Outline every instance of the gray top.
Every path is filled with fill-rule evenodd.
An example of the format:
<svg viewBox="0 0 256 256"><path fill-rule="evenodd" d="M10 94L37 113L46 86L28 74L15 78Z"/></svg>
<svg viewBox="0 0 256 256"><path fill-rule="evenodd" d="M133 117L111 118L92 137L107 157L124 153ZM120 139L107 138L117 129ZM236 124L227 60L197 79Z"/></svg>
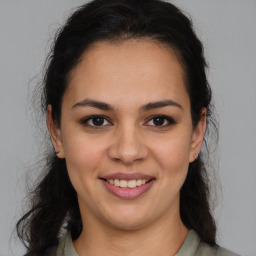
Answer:
<svg viewBox="0 0 256 256"><path fill-rule="evenodd" d="M212 247L205 243L201 242L200 238L197 233L193 230L190 230L189 234L187 236L185 241L180 249L176 255L177 256L239 256L239 255L232 252L221 247L217 246ZM66 233L68 234L66 235L60 239L60 242L57 248L51 250L53 251L46 255L60 256L79 256L74 247L72 241L70 233Z"/></svg>

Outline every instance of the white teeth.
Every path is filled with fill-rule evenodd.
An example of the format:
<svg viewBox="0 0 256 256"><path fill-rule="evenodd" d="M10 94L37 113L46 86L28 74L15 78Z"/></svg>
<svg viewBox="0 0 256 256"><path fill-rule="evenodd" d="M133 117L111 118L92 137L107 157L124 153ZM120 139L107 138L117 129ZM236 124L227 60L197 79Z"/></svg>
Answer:
<svg viewBox="0 0 256 256"><path fill-rule="evenodd" d="M133 188L146 184L146 179L130 180L129 181L125 180L113 179L109 179L111 180L107 180L107 182L113 185L123 188Z"/></svg>
<svg viewBox="0 0 256 256"><path fill-rule="evenodd" d="M129 180L127 185L128 185L129 188L135 188L136 186L136 180Z"/></svg>
<svg viewBox="0 0 256 256"><path fill-rule="evenodd" d="M126 188L128 183L126 180L120 180L119 186L123 188Z"/></svg>
<svg viewBox="0 0 256 256"><path fill-rule="evenodd" d="M116 179L115 178L114 183L115 186L119 186L120 183L118 179Z"/></svg>
<svg viewBox="0 0 256 256"><path fill-rule="evenodd" d="M136 182L136 186L141 186L142 184L142 180L137 180Z"/></svg>

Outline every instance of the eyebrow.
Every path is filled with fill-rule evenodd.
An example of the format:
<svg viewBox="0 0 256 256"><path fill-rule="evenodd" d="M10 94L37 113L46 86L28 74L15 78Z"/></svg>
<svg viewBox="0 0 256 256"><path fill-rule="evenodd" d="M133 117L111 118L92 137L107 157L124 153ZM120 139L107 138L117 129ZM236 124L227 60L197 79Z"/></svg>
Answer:
<svg viewBox="0 0 256 256"><path fill-rule="evenodd" d="M86 106L97 108L102 110L111 111L115 111L115 108L108 104L103 102L90 99L85 99L81 101L72 106L72 109L78 107L88 107Z"/></svg>
<svg viewBox="0 0 256 256"><path fill-rule="evenodd" d="M72 109L79 107L92 107L107 111L115 111L116 109L112 106L111 105L104 102L99 101L90 99L85 99L77 103L72 106ZM181 105L178 103L174 101L169 99L165 99L165 100L153 102L150 102L140 107L139 112L145 112L154 109L163 107L172 106L177 107L182 110L183 109Z"/></svg>
<svg viewBox="0 0 256 256"><path fill-rule="evenodd" d="M144 105L140 108L140 112L143 112L151 110L157 108L165 107L170 106L174 106L180 108L178 109L183 109L181 105L178 103L174 101L169 99L165 99L165 100L154 102L150 102Z"/></svg>

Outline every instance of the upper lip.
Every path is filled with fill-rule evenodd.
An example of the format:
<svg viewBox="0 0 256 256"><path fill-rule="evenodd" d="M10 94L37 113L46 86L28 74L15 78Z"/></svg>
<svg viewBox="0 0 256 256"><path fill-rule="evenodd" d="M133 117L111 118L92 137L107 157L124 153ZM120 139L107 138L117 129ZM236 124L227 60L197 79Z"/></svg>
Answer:
<svg viewBox="0 0 256 256"><path fill-rule="evenodd" d="M108 180L112 179L127 180L131 180L146 179L144 180L148 181L155 178L155 177L146 174L140 173L111 173L113 174L109 174L101 177L99 178Z"/></svg>

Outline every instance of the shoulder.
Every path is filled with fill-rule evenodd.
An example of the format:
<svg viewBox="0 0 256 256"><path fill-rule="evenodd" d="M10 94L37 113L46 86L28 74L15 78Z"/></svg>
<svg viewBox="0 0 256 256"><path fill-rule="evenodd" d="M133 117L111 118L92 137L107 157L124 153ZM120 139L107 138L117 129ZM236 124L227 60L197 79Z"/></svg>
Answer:
<svg viewBox="0 0 256 256"><path fill-rule="evenodd" d="M232 252L219 246L211 246L208 244L201 241L201 239L195 230L191 229L186 238L182 246L176 256L207 256L239 256L239 255Z"/></svg>
<svg viewBox="0 0 256 256"><path fill-rule="evenodd" d="M219 246L211 246L208 244L201 241L201 239L195 230L191 229L184 242L182 246L176 256L192 256L190 255L197 256L206 256L204 255L211 256L239 256L239 255Z"/></svg>
<svg viewBox="0 0 256 256"><path fill-rule="evenodd" d="M199 245L198 250L196 254L196 256L201 256L205 255L214 256L239 256L239 255L222 247L218 246L211 246L205 243L202 243L202 241Z"/></svg>

